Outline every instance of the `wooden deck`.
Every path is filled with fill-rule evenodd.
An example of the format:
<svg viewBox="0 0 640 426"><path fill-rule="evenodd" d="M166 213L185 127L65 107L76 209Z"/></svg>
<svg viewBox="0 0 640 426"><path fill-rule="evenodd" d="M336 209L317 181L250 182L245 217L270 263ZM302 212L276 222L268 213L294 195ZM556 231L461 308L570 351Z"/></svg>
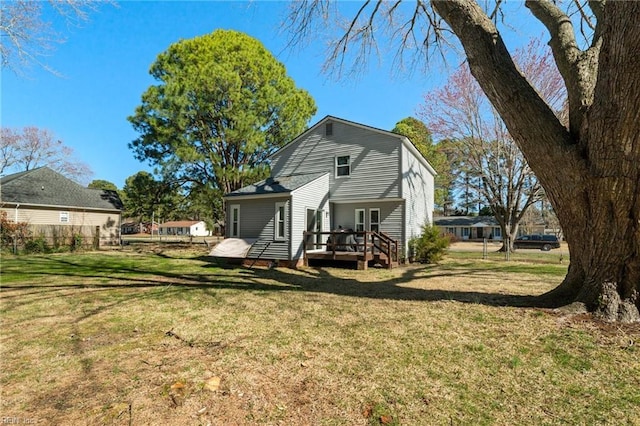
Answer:
<svg viewBox="0 0 640 426"><path fill-rule="evenodd" d="M365 231L361 232L337 231L330 232L305 232L304 236L306 243L304 249L304 264L308 267L308 259L315 259L356 262L359 270L366 270L370 261L376 262L390 269L398 264L399 260L398 253L398 242L392 239L383 233ZM319 240L324 242L316 242Z"/></svg>

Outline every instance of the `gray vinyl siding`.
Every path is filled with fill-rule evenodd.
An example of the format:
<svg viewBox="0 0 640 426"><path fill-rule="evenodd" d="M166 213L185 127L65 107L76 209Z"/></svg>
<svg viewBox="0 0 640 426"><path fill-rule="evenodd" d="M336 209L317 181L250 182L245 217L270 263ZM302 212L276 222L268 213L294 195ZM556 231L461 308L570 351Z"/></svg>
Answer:
<svg viewBox="0 0 640 426"><path fill-rule="evenodd" d="M290 146L284 148L273 156L271 167L273 176L303 173L329 172L330 199L335 200L344 200L376 198L397 198L401 196L400 173L400 148L402 144L399 138L364 128L333 121L333 134L325 137L325 126L321 125ZM335 157L350 155L351 173L348 177L335 177Z"/></svg>
<svg viewBox="0 0 640 426"><path fill-rule="evenodd" d="M306 213L307 209L322 210L324 211L322 226L322 231L328 231L330 226L328 190L329 188L329 175L327 174L296 190L292 196L292 218L291 222L292 232L291 236L292 258L299 259L303 257L303 233L307 228L307 220Z"/></svg>
<svg viewBox="0 0 640 426"><path fill-rule="evenodd" d="M369 210L373 208L380 208L380 231L387 233L393 238L399 241L403 246L403 215L404 201L380 201L382 202L352 203L343 203L333 204L332 211L332 228L337 229L339 225L346 229L355 229L355 209L365 209L365 221L366 219L365 229L369 230Z"/></svg>
<svg viewBox="0 0 640 426"><path fill-rule="evenodd" d="M258 241L248 253L248 258L254 258L258 256L265 259L272 259L289 260L289 241L291 233L290 222L290 208L291 204L288 197L269 197L262 199L258 198L246 200L227 200L227 217L230 217L230 209L232 205L240 205L240 238L253 239L258 239ZM274 241L275 231L275 207L277 202L285 202L285 240ZM229 222L227 225L227 236L229 236L230 228ZM267 242L269 245L265 247Z"/></svg>
<svg viewBox="0 0 640 426"><path fill-rule="evenodd" d="M413 237L420 235L422 226L426 223L433 223L433 214L434 176L409 150L406 146L402 146L402 171L403 177L402 194L406 201L405 229L407 241Z"/></svg>

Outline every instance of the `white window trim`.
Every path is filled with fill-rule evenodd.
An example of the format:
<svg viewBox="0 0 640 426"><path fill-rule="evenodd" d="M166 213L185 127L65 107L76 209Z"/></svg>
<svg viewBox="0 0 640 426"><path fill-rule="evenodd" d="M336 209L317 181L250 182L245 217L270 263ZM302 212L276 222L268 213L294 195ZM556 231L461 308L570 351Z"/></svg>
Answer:
<svg viewBox="0 0 640 426"><path fill-rule="evenodd" d="M370 208L369 211L369 228L368 226L369 231L372 231L372 225L377 225L378 229L377 233L378 232L380 232L381 223L380 220L381 216L380 215L380 208ZM377 213L378 220L377 222L373 222L372 216L372 212L373 212L376 211Z"/></svg>
<svg viewBox="0 0 640 426"><path fill-rule="evenodd" d="M286 202L275 202L274 229L274 240L282 241L286 239L286 219L287 215L286 210ZM282 222L284 226L283 227L283 235L280 235L279 232L280 227L279 226L280 222ZM282 207L282 217L279 215Z"/></svg>
<svg viewBox="0 0 640 426"><path fill-rule="evenodd" d="M339 155L334 157L334 166L335 164L334 170L335 178L347 178L351 176L352 169L351 164L351 156L349 155ZM348 167L349 174L345 175L339 175L338 173L338 169L339 167L344 168L344 167ZM342 157L347 157L349 162L345 165L338 165L338 158L344 158Z"/></svg>
<svg viewBox="0 0 640 426"><path fill-rule="evenodd" d="M366 230L366 213L365 209L355 209L354 231L358 232ZM363 222L359 222L359 213L362 213L362 216ZM358 225L362 225L362 229L360 230L358 229Z"/></svg>
<svg viewBox="0 0 640 426"><path fill-rule="evenodd" d="M238 204L232 204L234 205L230 205L230 218L229 225L230 223L229 236L232 238L239 238L240 236L240 205ZM234 211L237 211L237 221L236 231L237 231L234 235Z"/></svg>
<svg viewBox="0 0 640 426"><path fill-rule="evenodd" d="M70 223L70 213L67 211L63 211L65 212L60 212L59 219L60 223ZM64 217L64 221L63 219Z"/></svg>

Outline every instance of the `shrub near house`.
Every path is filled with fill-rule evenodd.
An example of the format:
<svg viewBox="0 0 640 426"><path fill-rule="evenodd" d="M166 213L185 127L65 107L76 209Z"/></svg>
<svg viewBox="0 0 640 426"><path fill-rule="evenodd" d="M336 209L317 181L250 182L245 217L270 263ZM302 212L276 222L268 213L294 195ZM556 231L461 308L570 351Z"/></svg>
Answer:
<svg viewBox="0 0 640 426"><path fill-rule="evenodd" d="M438 227L426 223L422 228L422 233L420 236L413 238L409 241L410 259L413 258L413 261L424 263L436 263L441 260L446 253L451 241L448 236L442 236Z"/></svg>

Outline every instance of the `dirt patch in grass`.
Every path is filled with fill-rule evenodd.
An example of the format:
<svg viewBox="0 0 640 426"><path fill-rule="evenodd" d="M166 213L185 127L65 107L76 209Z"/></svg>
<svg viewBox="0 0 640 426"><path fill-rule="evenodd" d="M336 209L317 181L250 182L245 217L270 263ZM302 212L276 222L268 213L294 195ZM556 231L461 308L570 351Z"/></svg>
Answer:
<svg viewBox="0 0 640 426"><path fill-rule="evenodd" d="M603 324L583 315L566 316L530 305L531 296L550 290L562 280L562 270L555 274L547 265L451 260L436 266L412 266L390 270L353 271L333 268L301 269L224 268L207 261L203 250L165 248L161 250L3 258L1 374L2 396L0 410L5 417L32 419L40 424L356 424L616 424L640 424L640 375L639 326Z"/></svg>

